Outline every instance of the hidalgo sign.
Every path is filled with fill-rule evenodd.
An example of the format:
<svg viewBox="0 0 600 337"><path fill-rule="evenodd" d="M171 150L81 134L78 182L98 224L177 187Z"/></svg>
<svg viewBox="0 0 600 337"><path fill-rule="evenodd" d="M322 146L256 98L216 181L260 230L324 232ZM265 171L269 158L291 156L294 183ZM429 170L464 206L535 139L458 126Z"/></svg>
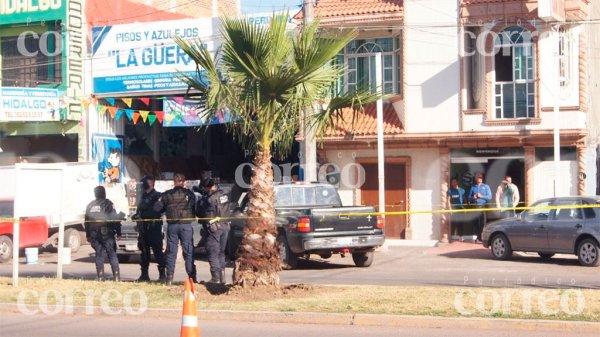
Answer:
<svg viewBox="0 0 600 337"><path fill-rule="evenodd" d="M55 121L59 120L59 103L58 90L54 89L22 88L0 88L0 121Z"/></svg>
<svg viewBox="0 0 600 337"><path fill-rule="evenodd" d="M179 70L191 75L196 74L196 63L172 40L176 35L186 39L201 39L207 49L214 50L216 44L213 38L213 33L217 20L210 18L179 20L145 23L140 23L100 27L93 27L92 64L92 72L95 95L159 91L169 91L187 89L186 85L176 77Z"/></svg>
<svg viewBox="0 0 600 337"><path fill-rule="evenodd" d="M61 19L65 16L66 0L0 0L0 24L29 23L35 22L50 21Z"/></svg>

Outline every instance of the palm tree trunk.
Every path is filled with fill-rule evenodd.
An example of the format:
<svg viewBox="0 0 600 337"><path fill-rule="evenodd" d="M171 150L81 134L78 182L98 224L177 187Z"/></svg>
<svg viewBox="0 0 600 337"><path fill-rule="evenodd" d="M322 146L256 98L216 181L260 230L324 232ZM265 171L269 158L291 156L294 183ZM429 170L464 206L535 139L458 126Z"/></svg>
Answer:
<svg viewBox="0 0 600 337"><path fill-rule="evenodd" d="M270 148L263 145L262 150L258 150L254 158L254 170L250 184L248 214L248 219L244 231L244 236L238 251L238 259L236 260L233 278L234 285L243 287L266 286L279 287L279 272L281 268L277 240L277 228L275 224L274 194L273 185L273 174Z"/></svg>

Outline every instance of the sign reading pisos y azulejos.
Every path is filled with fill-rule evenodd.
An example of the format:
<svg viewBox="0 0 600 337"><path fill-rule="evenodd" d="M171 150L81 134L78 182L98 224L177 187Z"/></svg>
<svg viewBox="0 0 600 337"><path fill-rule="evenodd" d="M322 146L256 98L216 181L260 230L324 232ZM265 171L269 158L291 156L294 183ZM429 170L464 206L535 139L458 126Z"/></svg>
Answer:
<svg viewBox="0 0 600 337"><path fill-rule="evenodd" d="M35 22L50 21L63 19L65 16L65 4L67 0L0 0L0 24L30 23Z"/></svg>

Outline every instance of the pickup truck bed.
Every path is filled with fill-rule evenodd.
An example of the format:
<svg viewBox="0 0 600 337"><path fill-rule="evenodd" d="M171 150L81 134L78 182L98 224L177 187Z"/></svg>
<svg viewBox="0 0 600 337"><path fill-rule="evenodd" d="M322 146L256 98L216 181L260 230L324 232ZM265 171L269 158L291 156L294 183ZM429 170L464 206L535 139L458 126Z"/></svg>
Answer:
<svg viewBox="0 0 600 337"><path fill-rule="evenodd" d="M280 184L275 186L276 203L275 207L277 219L278 233L282 263L285 268L296 268L298 258L315 254L327 259L334 254L351 254L356 265L362 267L369 267L373 260L373 251L384 243L383 224L382 218L376 215L374 207L369 206L343 207L336 189L330 184L310 183L312 184ZM240 220L232 220L229 246L235 248L242 242L246 199L236 213Z"/></svg>

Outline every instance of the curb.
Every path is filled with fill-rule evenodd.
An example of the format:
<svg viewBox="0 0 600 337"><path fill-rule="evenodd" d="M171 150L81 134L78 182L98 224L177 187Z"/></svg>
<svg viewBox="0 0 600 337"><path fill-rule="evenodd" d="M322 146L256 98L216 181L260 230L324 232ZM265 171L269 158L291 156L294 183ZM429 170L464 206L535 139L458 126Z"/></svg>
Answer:
<svg viewBox="0 0 600 337"><path fill-rule="evenodd" d="M198 316L201 321L213 320L257 322L268 323L283 323L325 325L340 325L377 326L430 329L468 329L491 330L503 329L524 330L544 330L577 332L589 335L600 335L600 323L572 321L529 320L491 318L480 318L420 316L376 314L330 313L302 312L263 312L208 310L198 310ZM92 315L96 316L115 315L119 308L111 308L113 313L105 313L101 307L69 306L61 314L72 315ZM181 309L148 309L142 313L134 314L124 314L131 316L141 316L148 318L181 319ZM17 304L0 303L0 312L18 313L22 312ZM122 308L119 314L124 315Z"/></svg>

